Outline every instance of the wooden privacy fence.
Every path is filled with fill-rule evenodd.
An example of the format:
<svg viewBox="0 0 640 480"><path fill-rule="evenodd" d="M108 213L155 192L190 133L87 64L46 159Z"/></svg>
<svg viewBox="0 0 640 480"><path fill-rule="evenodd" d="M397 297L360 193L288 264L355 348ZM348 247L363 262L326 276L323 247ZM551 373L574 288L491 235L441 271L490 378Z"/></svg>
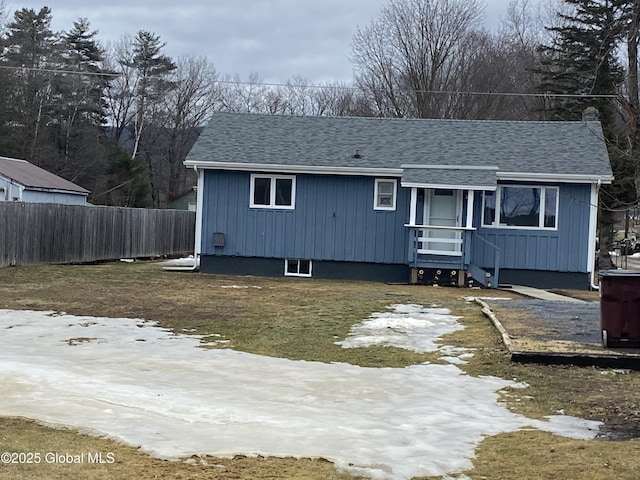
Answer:
<svg viewBox="0 0 640 480"><path fill-rule="evenodd" d="M125 258L136 258L189 253L193 252L195 232L195 212L175 210L159 210L98 206L85 206L12 202L0 202L0 266L51 263L78 263Z"/></svg>

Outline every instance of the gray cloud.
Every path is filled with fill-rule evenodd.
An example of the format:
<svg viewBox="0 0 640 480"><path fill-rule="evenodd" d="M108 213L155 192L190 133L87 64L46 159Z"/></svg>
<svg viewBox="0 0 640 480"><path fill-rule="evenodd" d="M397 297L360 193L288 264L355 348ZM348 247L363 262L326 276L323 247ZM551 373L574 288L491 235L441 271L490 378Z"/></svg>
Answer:
<svg viewBox="0 0 640 480"><path fill-rule="evenodd" d="M104 43L117 40L124 34L134 35L141 29L151 31L159 35L166 44L165 52L174 57L185 55L207 55L221 74L238 74L244 79L253 71L267 82L283 82L296 76L300 76L312 82L334 80L349 81L352 77L352 67L348 60L352 36L358 26L364 27L376 17L387 0L215 0L139 0L134 3L129 0L114 0L98 6L91 0L56 0L52 8L54 30L67 30L78 17L86 17L99 32L98 38ZM508 0L491 0L486 16L495 25L498 12L502 12ZM20 2L7 1L9 11L22 8L42 8L43 2L24 0Z"/></svg>

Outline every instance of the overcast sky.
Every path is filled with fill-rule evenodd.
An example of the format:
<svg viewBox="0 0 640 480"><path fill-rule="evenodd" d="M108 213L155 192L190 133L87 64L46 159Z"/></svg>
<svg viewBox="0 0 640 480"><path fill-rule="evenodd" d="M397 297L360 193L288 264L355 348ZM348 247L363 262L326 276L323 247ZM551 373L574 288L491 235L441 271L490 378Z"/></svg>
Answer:
<svg viewBox="0 0 640 480"><path fill-rule="evenodd" d="M379 13L388 0L105 0L74 0L24 1L4 0L12 17L15 9L32 8L38 10L46 4L52 8L54 31L68 30L76 18L87 17L93 28L99 31L98 38L102 43L116 40L124 34L134 35L140 30L153 31L166 43L165 53L175 58L188 54L206 55L221 74L239 74L245 80L251 72L256 72L264 82L284 82L298 75L312 82L340 80L349 81L352 77L352 66L348 59L351 48L351 40L356 28L368 25ZM487 0L486 23L488 28L496 28L509 0Z"/></svg>

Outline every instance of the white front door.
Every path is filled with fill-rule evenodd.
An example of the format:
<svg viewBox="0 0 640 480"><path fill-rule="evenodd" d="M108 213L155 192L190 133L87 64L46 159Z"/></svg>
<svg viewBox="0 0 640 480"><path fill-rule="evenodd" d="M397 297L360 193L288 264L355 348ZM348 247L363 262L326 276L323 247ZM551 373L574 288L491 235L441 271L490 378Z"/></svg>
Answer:
<svg viewBox="0 0 640 480"><path fill-rule="evenodd" d="M459 227L461 214L461 190L435 189L429 189L426 196L425 217L425 225L441 227ZM461 232L457 231L433 229L429 229L427 235L429 239L435 239L426 242L426 248L429 252L451 255L461 255ZM441 238L444 241L434 241Z"/></svg>

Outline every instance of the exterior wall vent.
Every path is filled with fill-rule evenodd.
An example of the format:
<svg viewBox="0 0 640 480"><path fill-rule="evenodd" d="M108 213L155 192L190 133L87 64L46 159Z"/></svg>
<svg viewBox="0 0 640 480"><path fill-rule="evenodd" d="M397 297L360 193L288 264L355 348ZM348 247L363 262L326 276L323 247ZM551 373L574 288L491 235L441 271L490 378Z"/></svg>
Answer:
<svg viewBox="0 0 640 480"><path fill-rule="evenodd" d="M213 233L213 246L216 247L224 247L225 245L225 234L220 232L215 232L217 233Z"/></svg>

